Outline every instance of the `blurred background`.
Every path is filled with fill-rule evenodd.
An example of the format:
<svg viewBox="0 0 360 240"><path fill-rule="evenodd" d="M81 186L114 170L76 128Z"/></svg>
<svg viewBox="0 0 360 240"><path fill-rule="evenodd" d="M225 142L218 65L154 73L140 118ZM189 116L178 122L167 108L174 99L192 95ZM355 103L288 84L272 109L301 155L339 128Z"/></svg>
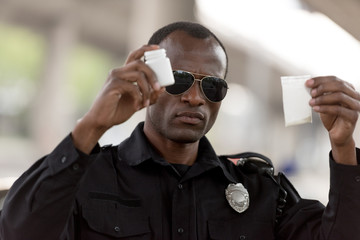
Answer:
<svg viewBox="0 0 360 240"><path fill-rule="evenodd" d="M52 150L72 129L77 120L87 112L111 69L122 65L130 51L146 43L153 32L164 25L179 20L187 20L202 23L213 31L222 40L228 51L230 63L228 76L229 90L216 124L208 135L219 155L248 151L255 151L270 157L273 161L277 171L284 171L304 198L314 198L326 203L329 183L328 162L329 144L326 130L322 126L317 114L313 112L313 123L285 127L280 77L288 75L335 75L352 83L359 91L360 85L360 32L358 17L360 13L360 2L355 0L224 0L220 1L212 0L68 0L56 1L34 0L0 0L0 196L35 161ZM127 137L140 120L144 119L144 111L139 111L129 121L108 131L101 140L101 144L117 144ZM359 126L356 130L357 147L360 143Z"/></svg>

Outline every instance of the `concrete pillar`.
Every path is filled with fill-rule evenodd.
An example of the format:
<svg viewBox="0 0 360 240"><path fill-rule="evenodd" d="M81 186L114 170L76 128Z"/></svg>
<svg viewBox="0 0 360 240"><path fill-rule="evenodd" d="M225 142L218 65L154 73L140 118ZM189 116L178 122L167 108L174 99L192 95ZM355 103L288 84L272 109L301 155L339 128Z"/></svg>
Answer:
<svg viewBox="0 0 360 240"><path fill-rule="evenodd" d="M75 42L76 36L76 24L71 16L63 14L59 16L51 27L48 36L47 56L44 63L44 73L38 87L38 93L34 102L31 120L31 133L37 148L40 153L49 153L65 135L71 131L74 124L72 116L74 106L73 106L71 97L66 92L66 85L68 76L69 62L69 58Z"/></svg>
<svg viewBox="0 0 360 240"><path fill-rule="evenodd" d="M194 20L194 0L185 0L181 1L175 0L131 0L132 7L131 8L132 14L131 12L129 20L128 37L128 47L129 51L130 51L139 47L146 43L154 31L162 26L175 21L185 20L190 21Z"/></svg>

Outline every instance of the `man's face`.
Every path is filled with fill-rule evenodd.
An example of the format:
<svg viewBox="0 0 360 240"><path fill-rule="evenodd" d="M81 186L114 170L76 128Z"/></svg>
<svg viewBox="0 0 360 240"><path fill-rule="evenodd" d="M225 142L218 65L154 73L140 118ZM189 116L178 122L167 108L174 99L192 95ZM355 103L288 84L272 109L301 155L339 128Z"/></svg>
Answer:
<svg viewBox="0 0 360 240"><path fill-rule="evenodd" d="M197 141L208 132L215 122L221 103L221 102L214 103L207 100L200 89L199 81L195 83L189 90L182 94L174 96L165 92L161 94L156 103L150 106L147 111L145 126L146 133L155 134L161 138L165 138L180 143L189 143ZM185 70L193 73L198 80L203 77L195 74L216 76L223 78L225 74L226 64L226 57L224 51L213 37L202 39L194 38L182 31L175 31L166 38L159 44L161 48L165 48L169 59L170 59L173 70Z"/></svg>

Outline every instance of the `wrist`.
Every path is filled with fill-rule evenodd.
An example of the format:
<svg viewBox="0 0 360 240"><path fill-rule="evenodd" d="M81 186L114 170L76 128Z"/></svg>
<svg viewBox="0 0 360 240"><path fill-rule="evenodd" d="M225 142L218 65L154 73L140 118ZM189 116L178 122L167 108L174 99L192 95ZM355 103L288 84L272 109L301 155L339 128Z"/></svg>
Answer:
<svg viewBox="0 0 360 240"><path fill-rule="evenodd" d="M107 129L99 127L94 127L94 126L85 116L84 118L78 121L73 130L71 135L74 143L74 145L77 149L86 154L90 154L91 150L95 147L101 137L106 131Z"/></svg>
<svg viewBox="0 0 360 240"><path fill-rule="evenodd" d="M349 165L357 165L355 140L351 139L344 144L338 145L331 141L332 153L332 155L334 159L334 161L340 164Z"/></svg>

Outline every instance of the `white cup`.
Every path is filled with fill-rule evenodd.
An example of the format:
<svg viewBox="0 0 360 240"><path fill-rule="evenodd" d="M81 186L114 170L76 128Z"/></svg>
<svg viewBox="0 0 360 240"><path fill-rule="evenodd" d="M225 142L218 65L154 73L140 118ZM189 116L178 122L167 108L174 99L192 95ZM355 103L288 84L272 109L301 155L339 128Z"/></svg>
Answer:
<svg viewBox="0 0 360 240"><path fill-rule="evenodd" d="M305 81L312 77L309 75L305 75L303 76L285 76L281 77L282 90L283 96L283 106L285 121L285 126L288 126L312 122L312 110L309 104L311 97L310 93L310 89L305 86Z"/></svg>

